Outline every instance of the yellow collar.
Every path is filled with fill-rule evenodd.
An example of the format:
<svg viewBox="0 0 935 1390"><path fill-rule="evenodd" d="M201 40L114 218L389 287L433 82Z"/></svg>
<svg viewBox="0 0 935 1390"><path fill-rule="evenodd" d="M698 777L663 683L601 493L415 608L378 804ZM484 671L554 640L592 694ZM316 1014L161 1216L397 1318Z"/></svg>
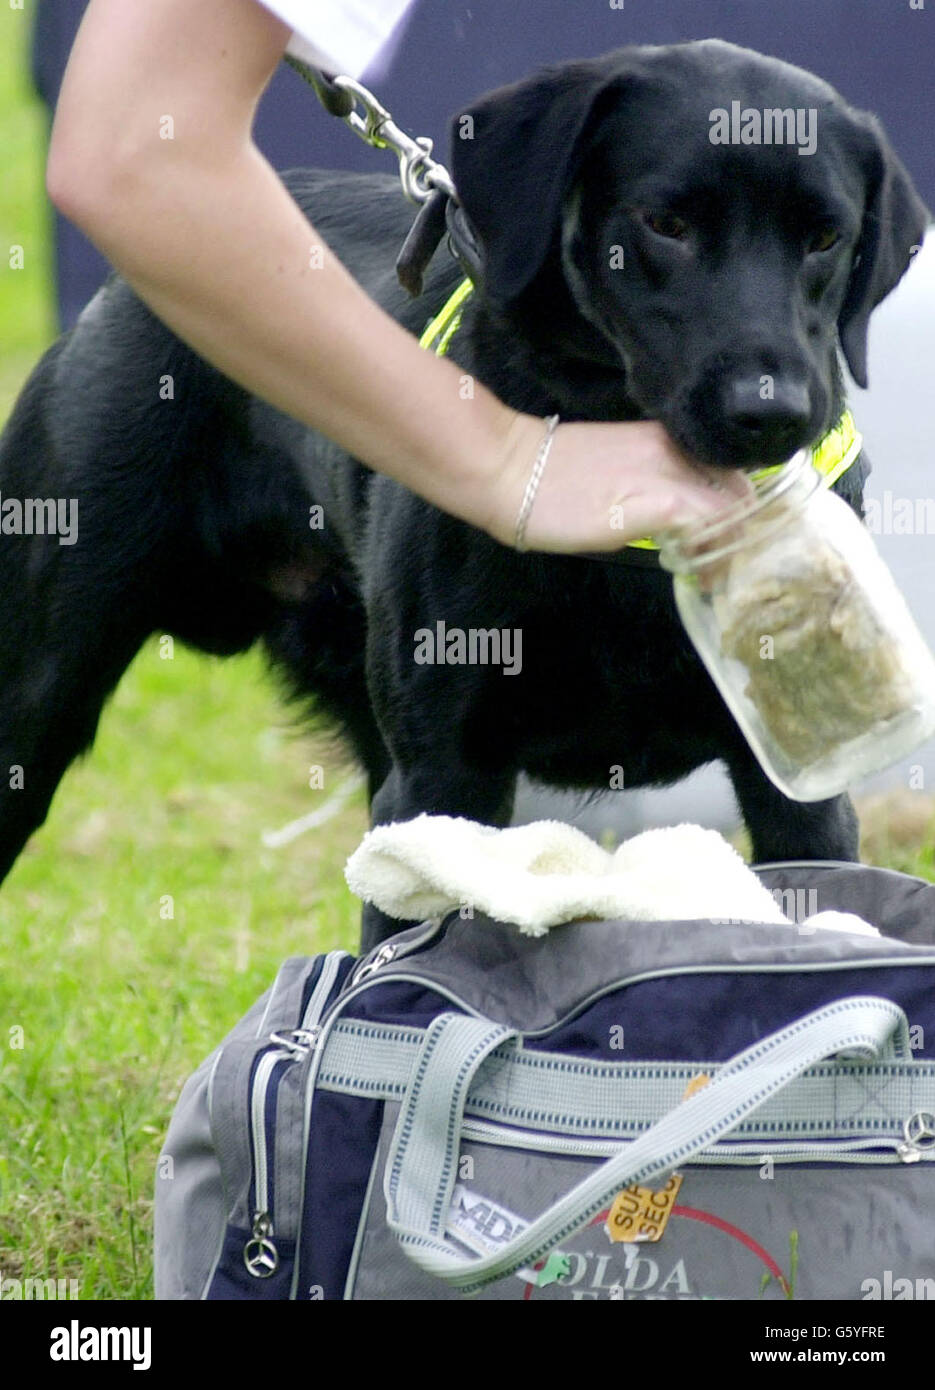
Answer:
<svg viewBox="0 0 935 1390"><path fill-rule="evenodd" d="M434 349L436 356L444 356L447 352L451 339L460 326L462 313L462 307L473 291L473 282L466 277L458 286L438 314L430 321L419 340L421 349Z"/></svg>
<svg viewBox="0 0 935 1390"><path fill-rule="evenodd" d="M862 448L862 439L850 410L846 408L838 423L824 435L812 449L812 464L821 475L825 486L831 487L856 460ZM459 284L442 309L428 324L420 339L420 347L442 356L447 353L451 340L461 324L463 305L473 291L473 282L466 278ZM650 537L628 543L632 547L655 550L659 547ZM766 477L782 464L756 471L754 478Z"/></svg>

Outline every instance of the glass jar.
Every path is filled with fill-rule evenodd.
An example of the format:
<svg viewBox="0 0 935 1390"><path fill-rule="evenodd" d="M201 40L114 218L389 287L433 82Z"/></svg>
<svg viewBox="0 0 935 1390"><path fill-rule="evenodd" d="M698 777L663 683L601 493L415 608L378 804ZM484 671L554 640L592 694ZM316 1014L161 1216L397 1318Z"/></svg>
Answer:
<svg viewBox="0 0 935 1390"><path fill-rule="evenodd" d="M935 661L868 532L846 502L824 487L805 450L787 463L751 481L751 495L713 521L660 538L660 561L673 575L677 608L691 640L768 777L788 798L813 802L841 793L857 780L898 761L935 732Z"/></svg>

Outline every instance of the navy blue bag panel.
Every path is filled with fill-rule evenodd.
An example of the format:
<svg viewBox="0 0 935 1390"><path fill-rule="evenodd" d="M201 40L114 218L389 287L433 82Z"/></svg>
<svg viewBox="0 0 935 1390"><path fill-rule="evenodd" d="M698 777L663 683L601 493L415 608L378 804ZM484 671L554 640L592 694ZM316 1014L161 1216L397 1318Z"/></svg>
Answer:
<svg viewBox="0 0 935 1390"><path fill-rule="evenodd" d="M239 1037L225 1046L218 1060L212 1089L215 1100L209 1107L228 1213L222 1243L204 1295L208 1299L288 1299L292 1290L303 1186L300 1162L308 1078L315 1065L314 1037L321 1016L335 999L355 961L345 952L334 952L312 959L296 958L283 965L256 1034Z"/></svg>

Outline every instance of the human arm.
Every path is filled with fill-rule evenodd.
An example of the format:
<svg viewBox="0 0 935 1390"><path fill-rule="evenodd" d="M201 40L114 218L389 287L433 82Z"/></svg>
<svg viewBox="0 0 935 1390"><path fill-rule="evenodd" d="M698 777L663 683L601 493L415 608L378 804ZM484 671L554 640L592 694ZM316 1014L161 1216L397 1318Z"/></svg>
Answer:
<svg viewBox="0 0 935 1390"><path fill-rule="evenodd" d="M357 457L440 506L511 545L520 504L544 430L543 421L511 410L478 382L471 400L462 399L459 368L420 350L415 340L369 299L327 248L251 139L255 108L284 51L290 31L254 0L91 0L69 61L56 114L47 175L48 194L64 213L83 228L155 313L214 366L279 408L330 436ZM560 425L529 521L525 542L531 547L566 551L612 549L631 538L688 516L713 512L721 503L656 422L637 425ZM624 506L624 528L611 528L613 507ZM173 138L164 138L169 116Z"/></svg>

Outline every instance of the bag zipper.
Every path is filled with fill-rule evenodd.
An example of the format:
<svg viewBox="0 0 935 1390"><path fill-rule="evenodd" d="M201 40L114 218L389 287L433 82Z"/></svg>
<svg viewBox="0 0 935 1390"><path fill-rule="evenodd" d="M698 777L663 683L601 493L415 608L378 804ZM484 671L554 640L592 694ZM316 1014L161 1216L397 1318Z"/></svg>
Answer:
<svg viewBox="0 0 935 1390"><path fill-rule="evenodd" d="M422 924L425 929L417 936L408 941L392 940L381 945L360 961L348 980L348 988L354 986L398 957L405 958L423 946L437 934L445 919L444 917L429 918Z"/></svg>
<svg viewBox="0 0 935 1390"><path fill-rule="evenodd" d="M296 1054L282 1047L267 1052L261 1057L254 1074L250 1100L250 1112L253 1143L253 1165L254 1209L251 1228L251 1239L246 1242L243 1249L244 1264L254 1278L268 1278L277 1270L280 1260L278 1249L273 1239L275 1232L272 1219L268 1177L267 1150L265 1131L265 1108L270 1082L277 1065L284 1060L297 1061Z"/></svg>
<svg viewBox="0 0 935 1390"><path fill-rule="evenodd" d="M315 1015L315 1025L309 1032L310 1037L314 1032L314 1043L304 1047L298 1029L291 1036L298 1055L312 1054L313 1062L306 1077L302 1153L302 1172L306 1171L311 1125L311 1113L314 1100L318 1068L316 1064L322 1056L322 1046L330 1027L337 1018L347 998L357 993L369 977L398 956L402 958L416 951L437 935L446 918L443 916L424 920L422 932L410 940L385 942L356 966L338 997L324 1013L319 1008ZM302 1258L301 1241L304 1210L304 1184L298 1219L298 1239L290 1298L295 1299ZM311 1019L312 1010L311 1001L303 1023L303 1030L308 1029Z"/></svg>
<svg viewBox="0 0 935 1390"><path fill-rule="evenodd" d="M350 981L351 986L355 985L394 959L399 948L396 943L385 943L379 947L374 955L366 959L354 972Z"/></svg>
<svg viewBox="0 0 935 1390"><path fill-rule="evenodd" d="M927 1112L916 1112L904 1123L902 1140L894 1136L888 1139L873 1138L812 1142L774 1141L724 1141L701 1153L686 1166L759 1166L766 1155L782 1163L813 1162L824 1159L847 1164L887 1164L935 1161L935 1116ZM615 1155L631 1141L569 1138L498 1125L494 1122L465 1118L460 1129L463 1140L500 1147L580 1157L606 1158Z"/></svg>
<svg viewBox="0 0 935 1390"><path fill-rule="evenodd" d="M269 1278L281 1263L275 1239L265 1117L269 1090L280 1062L291 1064L307 1057L317 1045L321 1032L318 1022L325 1004L332 990L341 964L348 954L341 950L328 953L310 997L300 1027L283 1034L274 1032L268 1035L268 1041L276 1046L261 1055L254 1073L250 1097L250 1113L252 1133L254 1206L250 1239L244 1245L243 1254L246 1267L254 1278Z"/></svg>
<svg viewBox="0 0 935 1390"><path fill-rule="evenodd" d="M935 966L935 953L926 956L896 957L890 956L776 964L753 963L747 964L727 963L678 965L643 972L611 981L576 1002L568 1012L539 1029L522 1031L522 1039L527 1040L545 1037L574 1020L606 995L635 984L686 975L726 974L835 973L843 970L931 967ZM384 943L388 952L392 946L395 952L378 961L374 958L365 962L366 970L357 969L321 1021L326 1030L353 998L374 983L370 977L396 958L397 943ZM484 1017L479 1010L441 982L398 968L385 972L380 982L404 982L419 985L449 1000L465 1013L476 1018Z"/></svg>

